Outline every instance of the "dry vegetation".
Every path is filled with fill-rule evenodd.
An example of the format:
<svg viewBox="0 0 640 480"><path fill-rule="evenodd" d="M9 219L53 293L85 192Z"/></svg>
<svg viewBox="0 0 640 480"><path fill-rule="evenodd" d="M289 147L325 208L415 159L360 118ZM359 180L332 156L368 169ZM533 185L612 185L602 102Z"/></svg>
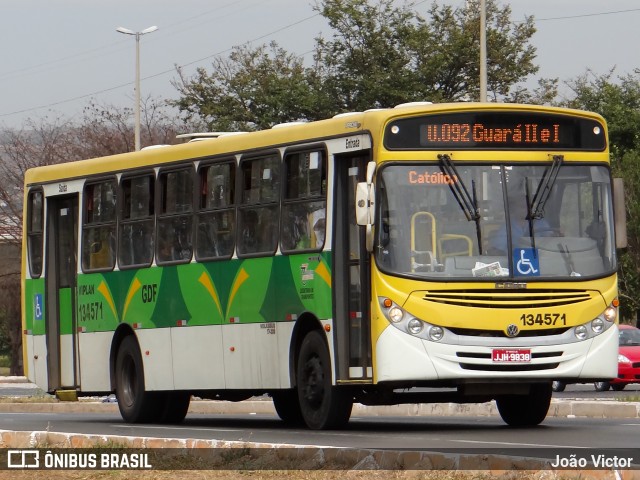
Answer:
<svg viewBox="0 0 640 480"><path fill-rule="evenodd" d="M331 480L335 479L346 480L488 480L497 478L495 472L456 472L438 471L434 472L416 471L388 471L384 470L372 471L302 470L249 470L245 471L229 470L216 470L196 471L192 470L174 471L155 471L148 471L42 471L28 472L0 471L0 480L123 480L127 479L146 480L202 480L206 479L225 480ZM558 476L550 472L506 472L498 477L507 480L513 479L536 480L561 480L564 476ZM592 475L585 471L581 479L616 479L614 472L596 472ZM622 475L625 480L639 477Z"/></svg>

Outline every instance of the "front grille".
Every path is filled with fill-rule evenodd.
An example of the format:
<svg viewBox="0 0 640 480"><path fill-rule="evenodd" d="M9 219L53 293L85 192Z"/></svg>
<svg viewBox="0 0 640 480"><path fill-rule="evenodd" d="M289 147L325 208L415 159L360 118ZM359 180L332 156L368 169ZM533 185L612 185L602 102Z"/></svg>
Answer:
<svg viewBox="0 0 640 480"><path fill-rule="evenodd" d="M509 309L520 309L534 305L538 307L554 307L570 305L587 301L592 298L589 292L582 290L550 290L542 289L538 290L526 289L509 290L483 289L473 289L469 290L440 290L428 292L423 297L424 301L457 306L494 309L498 308Z"/></svg>
<svg viewBox="0 0 640 480"><path fill-rule="evenodd" d="M501 330L468 329L447 327L452 332L457 335L464 336L484 337L505 338L505 332ZM539 330L521 330L517 336L518 338L529 337L536 337L558 335L562 334L572 327L564 327L560 328Z"/></svg>

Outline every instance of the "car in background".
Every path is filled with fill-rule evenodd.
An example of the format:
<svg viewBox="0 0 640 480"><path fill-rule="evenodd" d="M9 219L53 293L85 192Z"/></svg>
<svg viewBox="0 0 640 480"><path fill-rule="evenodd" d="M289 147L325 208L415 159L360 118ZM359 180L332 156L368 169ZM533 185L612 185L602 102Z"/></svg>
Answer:
<svg viewBox="0 0 640 480"><path fill-rule="evenodd" d="M595 382L594 385L597 391L606 391L610 388L617 391L623 390L625 386L631 383L640 383L640 329L629 325L619 325L619 342L618 365L618 377L608 381Z"/></svg>
<svg viewBox="0 0 640 480"><path fill-rule="evenodd" d="M618 376L613 379L594 382L594 386L597 391L606 391L612 388L613 390L620 391L624 389L626 385L633 383L640 383L640 329L629 325L620 324L619 329ZM566 384L565 382L556 380L552 384L553 391L558 392L564 391Z"/></svg>

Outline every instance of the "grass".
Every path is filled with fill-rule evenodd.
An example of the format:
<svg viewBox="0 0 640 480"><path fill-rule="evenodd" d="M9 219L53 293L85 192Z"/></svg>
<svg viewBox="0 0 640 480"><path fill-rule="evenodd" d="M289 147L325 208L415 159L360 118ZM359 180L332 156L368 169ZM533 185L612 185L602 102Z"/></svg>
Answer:
<svg viewBox="0 0 640 480"><path fill-rule="evenodd" d="M616 398L617 401L624 402L640 402L640 395L636 394L632 394L621 397Z"/></svg>

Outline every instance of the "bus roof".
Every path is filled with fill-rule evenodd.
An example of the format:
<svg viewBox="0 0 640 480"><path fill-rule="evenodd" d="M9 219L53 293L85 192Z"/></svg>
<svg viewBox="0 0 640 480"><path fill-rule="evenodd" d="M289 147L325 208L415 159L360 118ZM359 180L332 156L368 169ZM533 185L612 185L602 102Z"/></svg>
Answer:
<svg viewBox="0 0 640 480"><path fill-rule="evenodd" d="M349 112L337 115L330 119L304 123L298 122L280 125L270 129L253 132L218 132L181 134L177 138L189 138L188 142L156 149L144 149L139 152L134 152L33 168L27 171L25 177L25 185L31 185L83 177L165 164L186 160L192 160L257 151L288 145L300 144L369 132L377 136L388 122L399 117L424 114L474 110L525 110L577 115L597 119L604 122L600 115L589 112L553 107L516 104L482 103L458 103L430 104L426 102L417 102L386 109L374 109L363 112Z"/></svg>

